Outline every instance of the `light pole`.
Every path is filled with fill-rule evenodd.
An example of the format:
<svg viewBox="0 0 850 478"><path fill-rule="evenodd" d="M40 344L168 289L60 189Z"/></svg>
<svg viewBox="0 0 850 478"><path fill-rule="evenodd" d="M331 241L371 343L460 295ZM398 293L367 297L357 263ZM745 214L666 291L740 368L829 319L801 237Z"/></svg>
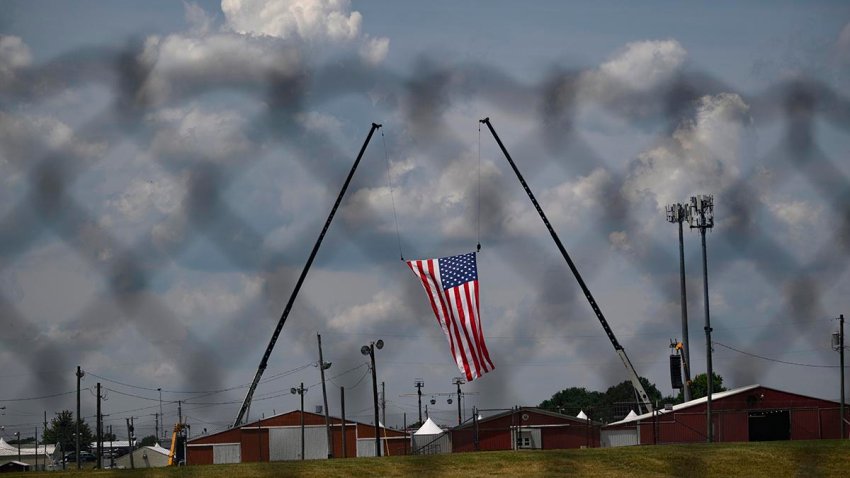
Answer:
<svg viewBox="0 0 850 478"><path fill-rule="evenodd" d="M689 209L681 204L677 203L666 207L667 216L667 221L678 224L679 247L680 269L680 283L681 305L683 346L682 352L685 376L685 382L683 386L683 397L686 402L691 400L690 385L691 381L690 372L690 355L688 325L687 306L684 251L683 242L683 222L688 221L688 215Z"/></svg>
<svg viewBox="0 0 850 478"><path fill-rule="evenodd" d="M462 408L461 401L462 397L461 384L467 383L463 377L454 377L452 382L457 388L458 412L458 425L462 424Z"/></svg>
<svg viewBox="0 0 850 478"><path fill-rule="evenodd" d="M844 366L844 317L842 313L838 319L839 321L839 332L834 334L833 335L833 349L839 351L840 359L840 431L841 439L845 439L845 417L844 413L845 393Z"/></svg>
<svg viewBox="0 0 850 478"><path fill-rule="evenodd" d="M689 219L691 228L698 228L701 234L704 289L704 302L705 322L707 369L707 392L706 413L707 429L706 438L709 443L713 441L713 433L711 409L712 402L713 382L712 349L709 302L708 289L707 257L705 236L706 230L712 228L714 223L713 210L713 195L698 195L690 198L690 214Z"/></svg>
<svg viewBox="0 0 850 478"><path fill-rule="evenodd" d="M16 439L18 451L18 460L19 462L21 461L21 457L20 438L20 432L15 432Z"/></svg>
<svg viewBox="0 0 850 478"><path fill-rule="evenodd" d="M305 451L304 420L304 393L306 390L302 382L298 388L291 388L291 394L300 394L300 416L301 438L301 459L304 460Z"/></svg>
<svg viewBox="0 0 850 478"><path fill-rule="evenodd" d="M376 456L379 457L382 455L380 442L378 397L375 360L375 347L379 350L383 348L384 343L380 339L370 343L361 347L361 354L370 356L373 387L374 420L375 426L375 436Z"/></svg>

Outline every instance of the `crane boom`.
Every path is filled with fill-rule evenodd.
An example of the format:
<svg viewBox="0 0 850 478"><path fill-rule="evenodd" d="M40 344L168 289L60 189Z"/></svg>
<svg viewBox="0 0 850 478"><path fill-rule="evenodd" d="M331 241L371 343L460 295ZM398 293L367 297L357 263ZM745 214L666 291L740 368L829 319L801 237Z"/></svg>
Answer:
<svg viewBox="0 0 850 478"><path fill-rule="evenodd" d="M251 403L254 392L267 366L268 360L284 325L293 306L296 297L314 260L344 195L368 145L375 131L380 128L380 124L372 123L371 128L347 177L311 252L309 257L299 277L263 355L256 373L233 425L234 428L240 425Z"/></svg>
<svg viewBox="0 0 850 478"><path fill-rule="evenodd" d="M649 412L654 411L651 402L633 366L628 358L624 349L617 339L597 303L558 236L522 175L490 122L489 118L485 118L479 121L487 126L537 211L578 283L596 316L629 374L630 380L638 395L640 400Z"/></svg>

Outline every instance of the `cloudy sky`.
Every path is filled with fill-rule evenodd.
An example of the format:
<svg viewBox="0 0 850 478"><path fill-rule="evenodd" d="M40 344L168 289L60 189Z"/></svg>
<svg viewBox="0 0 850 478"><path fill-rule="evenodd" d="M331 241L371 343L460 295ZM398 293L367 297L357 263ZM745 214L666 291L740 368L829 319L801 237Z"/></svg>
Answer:
<svg viewBox="0 0 850 478"><path fill-rule="evenodd" d="M387 344L377 355L379 381L386 382L387 424L416 421L415 378L425 380L424 396L452 391L451 379L458 374L419 282L398 258L427 258L470 252L479 240L482 322L496 370L466 387L468 407L499 408L536 404L568 386L602 389L628 379L621 363L544 227L487 130L479 132L478 119L488 116L535 192L639 373L669 393L668 342L681 334L676 226L665 221L664 206L702 193L716 196L716 225L707 238L715 368L729 388L757 383L818 397L837 399L837 357L829 343L839 313L850 314L848 259L850 252L850 104L850 7L842 2L722 2L686 7L678 3L539 2L519 8L514 2L357 2L344 0L100 1L48 2L4 1L0 22L0 400L5 434L32 430L43 414L73 407L74 371L78 363L87 373L82 387L107 386L104 412L116 427L132 414L142 434L152 433L161 387L166 424L175 422L179 399L194 429L219 430L232 423L276 323L371 123L383 123L371 142L280 337L251 410L252 418L298 407L290 388L304 382L308 409L321 403L316 336L320 332L328 362L330 410L339 414L339 386L346 387L346 415L369 423L371 390L361 346L379 338ZM706 368L699 234L685 230L693 372ZM439 423L452 424L456 409L439 396L431 414ZM83 415L94 413L93 393L83 392Z"/></svg>

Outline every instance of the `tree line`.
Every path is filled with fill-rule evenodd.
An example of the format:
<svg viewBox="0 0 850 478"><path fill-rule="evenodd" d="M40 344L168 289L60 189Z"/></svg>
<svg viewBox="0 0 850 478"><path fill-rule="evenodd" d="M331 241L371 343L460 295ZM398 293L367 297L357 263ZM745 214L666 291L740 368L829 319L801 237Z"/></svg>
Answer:
<svg viewBox="0 0 850 478"><path fill-rule="evenodd" d="M590 419L606 423L622 419L632 410L638 413L637 401L632 383L627 380L608 388L605 392L588 390L583 387L570 387L555 393L551 398L543 401L538 407L544 409L575 416L579 411L583 411ZM644 377L638 377L653 404L662 407L666 404L678 404L684 402L683 391L679 391L678 395L663 396L656 386ZM692 379L691 388L691 395L692 399L700 398L706 396L707 384L707 374L699 374ZM713 393L725 391L722 377L713 372L713 382L712 387Z"/></svg>

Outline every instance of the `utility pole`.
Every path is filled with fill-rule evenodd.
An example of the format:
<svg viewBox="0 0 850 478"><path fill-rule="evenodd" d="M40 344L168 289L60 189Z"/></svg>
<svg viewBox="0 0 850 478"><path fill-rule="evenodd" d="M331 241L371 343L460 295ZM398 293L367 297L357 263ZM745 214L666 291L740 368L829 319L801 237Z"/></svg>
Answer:
<svg viewBox="0 0 850 478"><path fill-rule="evenodd" d="M38 469L38 431L37 427L34 428L35 448L35 466L36 472Z"/></svg>
<svg viewBox="0 0 850 478"><path fill-rule="evenodd" d="M845 385L844 362L844 317L842 313L838 319L839 321L839 332L834 334L833 335L833 349L839 351L840 361L840 436L841 439L845 439L848 437L845 433L845 415L844 411L845 399Z"/></svg>
<svg viewBox="0 0 850 478"><path fill-rule="evenodd" d="M305 448L305 436L304 432L305 428L304 417L304 392L307 390L304 388L303 381L298 388L291 388L291 394L300 394L300 407L301 405L300 414L301 442L301 459L304 460Z"/></svg>
<svg viewBox="0 0 850 478"><path fill-rule="evenodd" d="M714 223L713 208L713 195L698 195L690 198L691 213L690 218L690 228L699 228L701 236L703 272L705 325L704 329L706 337L707 388L706 417L706 425L707 429L706 438L709 443L713 442L713 431L711 410L712 406L713 381L712 348L709 304L706 241L706 229L712 228Z"/></svg>
<svg viewBox="0 0 850 478"><path fill-rule="evenodd" d="M43 412L44 413L43 424L43 435L45 431L46 433L47 427L47 414L45 409ZM45 441L44 445L45 449L45 455L47 455L47 444ZM46 470L46 462L45 460L45 472ZM64 456L63 458L63 463L64 461ZM56 432L56 430L53 431Z"/></svg>
<svg viewBox="0 0 850 478"><path fill-rule="evenodd" d="M160 439L159 428L159 414L155 412L155 436L157 437L157 441L158 443Z"/></svg>
<svg viewBox="0 0 850 478"><path fill-rule="evenodd" d="M421 390L424 385L424 379L415 379L415 387L417 388L418 402L418 408L419 416L418 414L419 421L420 427L423 423L422 416L422 394Z"/></svg>
<svg viewBox="0 0 850 478"><path fill-rule="evenodd" d="M126 419L127 429L128 433L128 437L130 461L131 469L134 469L133 444L134 429L133 425L131 421L132 417Z"/></svg>
<svg viewBox="0 0 850 478"><path fill-rule="evenodd" d="M340 389L341 418L342 422L342 440L343 458L347 458L346 437L346 426L345 403L345 388L341 386Z"/></svg>
<svg viewBox="0 0 850 478"><path fill-rule="evenodd" d="M182 401L178 400L178 423L182 424L183 423L182 416Z"/></svg>
<svg viewBox="0 0 850 478"><path fill-rule="evenodd" d="M474 442L474 446L476 451L480 451L479 431L478 412L477 407L473 407Z"/></svg>
<svg viewBox="0 0 850 478"><path fill-rule="evenodd" d="M112 425L109 425L110 447L110 469L114 469L114 457L115 453L114 452L113 439L114 435L113 434Z"/></svg>
<svg viewBox="0 0 850 478"><path fill-rule="evenodd" d="M461 384L466 383L464 377L455 377L452 382L454 384L457 386L458 415L458 425L462 424L462 407L461 403L462 397Z"/></svg>
<svg viewBox="0 0 850 478"><path fill-rule="evenodd" d="M327 454L328 459L333 458L333 448L332 435L330 429L329 415L325 376L325 370L331 366L331 363L325 363L323 357L321 335L317 333L319 356L319 367L321 376L325 421L327 440L327 445L328 449Z"/></svg>
<svg viewBox="0 0 850 478"><path fill-rule="evenodd" d="M683 236L683 222L687 221L688 213L688 209L681 204L677 203L667 207L667 221L673 223L677 223L678 227L680 267L680 283L683 348L682 353L685 377L685 382L683 385L683 394L685 402L691 401L690 384L691 386L690 365L690 354L688 324L686 284L685 266Z"/></svg>
<svg viewBox="0 0 850 478"><path fill-rule="evenodd" d="M96 417L97 425L96 423L97 445L97 468L102 470L102 427L101 404L101 383L97 381L97 394Z"/></svg>
<svg viewBox="0 0 850 478"><path fill-rule="evenodd" d="M386 407L385 390L385 383L383 380L381 383L381 410L382 422L385 427L387 426L385 411Z"/></svg>
<svg viewBox="0 0 850 478"><path fill-rule="evenodd" d="M839 318L840 324L840 354L841 376L840 386L841 386L840 402L841 428L840 426L841 439L846 439L845 428L845 417L844 413L845 395L844 370L844 317L842 313Z"/></svg>
<svg viewBox="0 0 850 478"><path fill-rule="evenodd" d="M375 456L380 457L382 453L381 450L379 426L379 412L378 401L377 384L375 362L375 347L379 350L383 348L384 343L380 339L369 344L361 347L361 354L370 356L373 388L374 421L376 454Z"/></svg>
<svg viewBox="0 0 850 478"><path fill-rule="evenodd" d="M77 379L76 400L76 421L75 426L76 462L77 470L81 469L80 444L80 430L79 428L81 419L80 404L80 386L81 378L85 375L78 364L76 374Z"/></svg>
<svg viewBox="0 0 850 478"><path fill-rule="evenodd" d="M158 436L158 439L163 438L164 438L165 432L165 418L163 414L162 401L162 389L160 388L156 388L159 393L159 416L162 417L163 423L163 430L162 428L163 435L162 437Z"/></svg>

